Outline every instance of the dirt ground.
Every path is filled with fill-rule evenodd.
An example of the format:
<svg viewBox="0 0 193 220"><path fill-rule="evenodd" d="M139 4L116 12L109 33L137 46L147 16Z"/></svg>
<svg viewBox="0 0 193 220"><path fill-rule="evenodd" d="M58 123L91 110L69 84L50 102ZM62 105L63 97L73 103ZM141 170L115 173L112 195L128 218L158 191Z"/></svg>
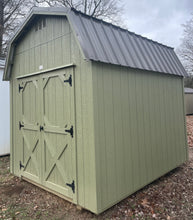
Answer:
<svg viewBox="0 0 193 220"><path fill-rule="evenodd" d="M136 193L130 196L118 204L98 216L95 215L85 210L80 211L76 209L76 206L62 199L14 176L9 173L9 157L0 157L0 219L79 219L159 219L166 219L168 220L173 219L184 220L193 219L193 116L187 116L187 129L189 149L189 161L174 170Z"/></svg>

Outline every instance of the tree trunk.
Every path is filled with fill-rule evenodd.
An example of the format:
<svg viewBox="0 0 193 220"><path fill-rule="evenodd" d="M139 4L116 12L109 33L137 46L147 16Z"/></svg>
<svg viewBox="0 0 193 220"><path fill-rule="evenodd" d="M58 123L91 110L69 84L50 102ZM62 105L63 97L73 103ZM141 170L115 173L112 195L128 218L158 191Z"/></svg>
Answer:
<svg viewBox="0 0 193 220"><path fill-rule="evenodd" d="M4 24L4 12L3 14L4 9L3 11L4 5L4 0L0 0L0 57L3 56L3 38Z"/></svg>

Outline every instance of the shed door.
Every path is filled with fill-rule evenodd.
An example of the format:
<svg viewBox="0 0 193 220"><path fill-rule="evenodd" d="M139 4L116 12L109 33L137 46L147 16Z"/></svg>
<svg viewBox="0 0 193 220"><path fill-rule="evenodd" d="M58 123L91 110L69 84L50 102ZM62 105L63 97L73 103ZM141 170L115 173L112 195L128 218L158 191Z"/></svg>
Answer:
<svg viewBox="0 0 193 220"><path fill-rule="evenodd" d="M18 127L21 139L21 146L17 146L21 149L20 158L20 164L19 164L22 175L35 181L39 183L41 182L40 178L41 174L41 157L40 134L39 130L40 112L40 99L39 95L40 89L39 80L33 77L27 79L18 81L18 91L19 101L18 106L20 114L19 118Z"/></svg>
<svg viewBox="0 0 193 220"><path fill-rule="evenodd" d="M43 89L42 100L43 98L42 107L42 121L44 129L42 133L43 135L43 184L52 189L60 193L65 195L70 198L74 197L75 188L75 142L74 131L75 127L74 118L74 96L73 73L73 67L68 69L56 71L52 74L48 74L42 75L42 83Z"/></svg>
<svg viewBox="0 0 193 220"><path fill-rule="evenodd" d="M18 92L21 105L20 114L19 131L22 137L22 151L20 156L21 166L21 175L53 190L71 199L76 203L76 186L75 141L74 93L73 67L42 74L38 76L18 80L18 87L21 90Z"/></svg>

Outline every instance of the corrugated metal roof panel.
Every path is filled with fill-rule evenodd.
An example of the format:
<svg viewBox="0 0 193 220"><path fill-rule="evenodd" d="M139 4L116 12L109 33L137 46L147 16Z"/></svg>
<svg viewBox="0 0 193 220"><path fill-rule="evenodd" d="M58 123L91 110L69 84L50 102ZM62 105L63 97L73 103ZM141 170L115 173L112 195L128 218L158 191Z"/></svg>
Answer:
<svg viewBox="0 0 193 220"><path fill-rule="evenodd" d="M84 53L86 58L92 60L135 68L153 71L166 73L178 75L183 76L188 76L182 65L179 61L173 49L173 48L160 44L156 42L130 32L113 25L86 15L73 9L72 9L70 13L71 21L76 28L75 29L81 40L79 41Z"/></svg>

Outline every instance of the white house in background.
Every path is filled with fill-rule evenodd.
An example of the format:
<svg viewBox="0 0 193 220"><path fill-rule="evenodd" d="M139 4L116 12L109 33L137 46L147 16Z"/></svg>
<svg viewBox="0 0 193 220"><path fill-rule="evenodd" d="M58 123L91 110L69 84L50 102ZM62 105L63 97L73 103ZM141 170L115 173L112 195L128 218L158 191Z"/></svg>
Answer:
<svg viewBox="0 0 193 220"><path fill-rule="evenodd" d="M5 60L1 58L0 59L0 156L2 156L10 153L10 114L9 95L9 83L4 81L2 81L4 68L5 64Z"/></svg>

